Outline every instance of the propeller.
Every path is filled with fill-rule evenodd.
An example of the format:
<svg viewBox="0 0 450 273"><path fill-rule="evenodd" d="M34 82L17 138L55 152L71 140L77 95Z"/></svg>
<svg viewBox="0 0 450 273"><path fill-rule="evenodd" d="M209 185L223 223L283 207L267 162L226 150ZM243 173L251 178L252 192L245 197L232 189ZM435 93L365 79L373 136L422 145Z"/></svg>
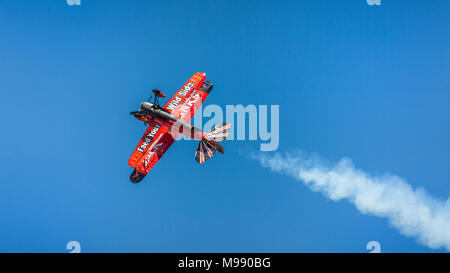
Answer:
<svg viewBox="0 0 450 273"><path fill-rule="evenodd" d="M144 115L145 114L140 111L133 111L129 113L131 114L129 115L133 115L136 118L144 116ZM148 117L148 115L144 121L143 120L144 124L144 127L147 127L149 123L145 120L148 120L153 118L152 116Z"/></svg>

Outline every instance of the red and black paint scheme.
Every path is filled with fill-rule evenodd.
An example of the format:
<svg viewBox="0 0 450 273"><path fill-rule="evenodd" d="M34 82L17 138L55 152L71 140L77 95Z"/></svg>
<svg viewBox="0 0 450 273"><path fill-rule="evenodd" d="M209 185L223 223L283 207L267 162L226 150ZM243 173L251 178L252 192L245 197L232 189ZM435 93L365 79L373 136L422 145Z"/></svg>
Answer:
<svg viewBox="0 0 450 273"><path fill-rule="evenodd" d="M135 168L130 176L130 180L135 183L140 182L144 178L172 144L177 137L181 134L187 137L200 141L194 158L201 164L211 157L217 151L222 154L224 153L222 146L218 143L227 137L231 125L226 123L220 124L208 133L204 133L201 129L192 126L189 122L209 94L213 87L212 82L205 81L206 73L198 72L191 77L173 96L162 108L159 104L158 99L165 96L162 92L156 89L152 90L155 96L153 103L147 102L141 102L139 110L131 113L134 117L148 125L146 131L128 161L128 165Z"/></svg>

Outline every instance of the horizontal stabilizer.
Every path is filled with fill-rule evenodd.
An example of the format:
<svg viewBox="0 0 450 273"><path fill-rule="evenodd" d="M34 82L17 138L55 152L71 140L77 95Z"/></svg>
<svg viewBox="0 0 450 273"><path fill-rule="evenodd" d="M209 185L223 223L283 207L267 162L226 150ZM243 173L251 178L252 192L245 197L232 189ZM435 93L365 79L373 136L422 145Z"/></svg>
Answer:
<svg viewBox="0 0 450 273"><path fill-rule="evenodd" d="M208 140L218 142L225 140L229 133L230 127L231 129L231 124L227 123L223 123L218 125L210 131L207 135Z"/></svg>

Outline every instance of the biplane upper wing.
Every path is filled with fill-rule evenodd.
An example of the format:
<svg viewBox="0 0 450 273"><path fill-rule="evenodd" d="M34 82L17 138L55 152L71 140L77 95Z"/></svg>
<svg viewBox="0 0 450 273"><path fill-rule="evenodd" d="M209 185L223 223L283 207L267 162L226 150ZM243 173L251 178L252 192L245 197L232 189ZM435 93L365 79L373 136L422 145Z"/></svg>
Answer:
<svg viewBox="0 0 450 273"><path fill-rule="evenodd" d="M211 82L205 82L206 74L201 72L198 72L192 76L174 96L164 105L164 109L168 111L174 116L186 122L190 120L206 98L211 90L213 86Z"/></svg>

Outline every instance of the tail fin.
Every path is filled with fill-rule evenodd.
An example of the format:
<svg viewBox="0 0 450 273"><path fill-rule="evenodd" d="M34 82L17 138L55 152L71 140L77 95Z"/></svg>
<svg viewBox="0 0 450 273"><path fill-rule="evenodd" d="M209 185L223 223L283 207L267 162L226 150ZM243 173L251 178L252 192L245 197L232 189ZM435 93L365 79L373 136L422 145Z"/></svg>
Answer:
<svg viewBox="0 0 450 273"><path fill-rule="evenodd" d="M199 144L196 151L195 156L196 161L200 163L200 164L204 162L213 156L217 150L217 146L221 147L220 148L219 152L220 150L223 154L223 149L220 145L220 144L204 139L202 139L199 143Z"/></svg>
<svg viewBox="0 0 450 273"><path fill-rule="evenodd" d="M228 135L231 124L224 123L218 125L207 134L207 139L202 139L199 144L196 151L195 158L197 162L202 163L212 157L215 153L217 151L222 154L224 154L224 150L222 146L218 142L224 140Z"/></svg>

